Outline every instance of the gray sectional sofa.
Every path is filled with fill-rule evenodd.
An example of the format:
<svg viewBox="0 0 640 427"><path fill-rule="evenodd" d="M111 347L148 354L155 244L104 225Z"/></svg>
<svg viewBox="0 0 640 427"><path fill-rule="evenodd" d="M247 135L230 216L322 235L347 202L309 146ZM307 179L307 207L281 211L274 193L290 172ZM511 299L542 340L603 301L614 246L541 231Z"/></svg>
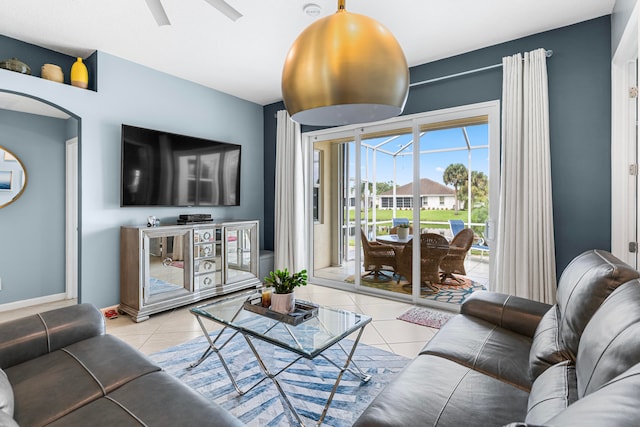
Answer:
<svg viewBox="0 0 640 427"><path fill-rule="evenodd" d="M376 398L355 423L354 427L375 426L547 426L640 426L640 284L638 272L605 251L593 250L581 254L570 263L559 280L556 304L552 306L492 292L478 292L463 304L460 315L453 316L420 353Z"/></svg>
<svg viewBox="0 0 640 427"><path fill-rule="evenodd" d="M580 255L565 269L559 282L557 304L553 306L491 292L477 292L463 304L461 314L451 319L410 363L375 399L358 419L354 426L579 426L640 426L640 281L638 272L605 251L592 250ZM228 413L164 372L143 355L118 339L106 334L103 315L91 305L81 304L0 324L0 427L61 426L239 426L244 425Z"/></svg>
<svg viewBox="0 0 640 427"><path fill-rule="evenodd" d="M115 427L132 426L240 426L245 425L224 410L163 371L142 354L117 338L105 334L105 323L101 312L89 304L81 304L39 314L0 324L0 427L18 426L22 427L41 426Z"/></svg>

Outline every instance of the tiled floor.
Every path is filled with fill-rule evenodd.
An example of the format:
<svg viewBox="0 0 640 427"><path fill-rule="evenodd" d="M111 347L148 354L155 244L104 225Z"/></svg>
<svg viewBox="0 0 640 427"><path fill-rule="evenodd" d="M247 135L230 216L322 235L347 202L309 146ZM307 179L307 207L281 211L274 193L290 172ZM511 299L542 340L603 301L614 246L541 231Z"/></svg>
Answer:
<svg viewBox="0 0 640 427"><path fill-rule="evenodd" d="M301 299L370 315L373 319L372 323L366 327L361 342L412 358L438 330L398 320L395 318L413 305L410 304L313 285L296 289L296 296ZM106 320L107 332L118 337L144 353L150 354L203 335L195 318L189 311L189 306L150 316L149 320L136 324L127 316L121 315L115 319ZM74 303L74 301L41 305L33 308L0 313L0 322L41 311L47 310Z"/></svg>
<svg viewBox="0 0 640 427"><path fill-rule="evenodd" d="M378 298L313 285L296 289L296 297L325 305L363 313L371 316L373 320L363 333L362 342L389 351L409 357L415 357L424 344L435 334L436 330L395 319L412 305ZM126 316L120 316L116 319L107 320L107 331L147 354L181 343L202 335L201 329L194 317L186 307L159 314L152 315L149 320L136 324ZM214 326L212 321L207 327Z"/></svg>
<svg viewBox="0 0 640 427"><path fill-rule="evenodd" d="M372 323L366 327L361 342L412 358L438 330L398 320L395 318L412 306L411 304L310 284L305 287L297 288L296 294L298 298L369 315L373 318ZM200 336L202 333L197 322L187 306L151 316L149 320L137 324L125 315L121 315L115 319L106 320L107 332L120 338L144 353L150 354ZM465 262L468 277L477 282L488 285L488 258L473 255L468 257ZM0 313L0 322L23 316L64 306L74 304L75 300L52 303ZM338 271L342 276L344 271Z"/></svg>

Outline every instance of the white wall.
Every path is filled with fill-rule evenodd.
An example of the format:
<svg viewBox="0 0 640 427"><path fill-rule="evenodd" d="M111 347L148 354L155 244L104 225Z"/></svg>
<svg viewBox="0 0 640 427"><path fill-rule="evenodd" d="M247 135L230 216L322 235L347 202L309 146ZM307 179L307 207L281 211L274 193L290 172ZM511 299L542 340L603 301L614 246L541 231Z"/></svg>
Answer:
<svg viewBox="0 0 640 427"><path fill-rule="evenodd" d="M611 31L612 55L615 55L616 49L620 43L634 8L636 6L637 0L616 0L611 17Z"/></svg>

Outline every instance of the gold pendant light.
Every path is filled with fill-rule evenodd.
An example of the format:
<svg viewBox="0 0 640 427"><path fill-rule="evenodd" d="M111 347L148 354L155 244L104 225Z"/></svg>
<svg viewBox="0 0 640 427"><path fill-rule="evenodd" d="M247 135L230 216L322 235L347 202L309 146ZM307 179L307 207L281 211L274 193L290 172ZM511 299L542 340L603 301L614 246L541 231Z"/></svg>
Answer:
<svg viewBox="0 0 640 427"><path fill-rule="evenodd" d="M310 25L298 37L290 49L285 62L282 77L282 93L285 105L293 120L303 124L330 126L378 121L399 115L403 109L408 95L409 73L405 56L399 44L390 31L373 19L362 15L346 12L344 0L339 0L337 12Z"/></svg>

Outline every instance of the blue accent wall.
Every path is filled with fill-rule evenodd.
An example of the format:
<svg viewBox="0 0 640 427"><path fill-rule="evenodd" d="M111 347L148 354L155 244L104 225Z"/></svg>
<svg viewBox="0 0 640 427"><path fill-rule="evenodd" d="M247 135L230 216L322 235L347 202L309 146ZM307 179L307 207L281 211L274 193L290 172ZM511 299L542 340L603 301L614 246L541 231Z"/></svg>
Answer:
<svg viewBox="0 0 640 427"><path fill-rule="evenodd" d="M0 144L17 156L26 169L27 187L18 200L0 210L0 275L3 287L0 293L0 303L33 298L65 292L65 145L68 121L72 121L4 110L0 110Z"/></svg>
<svg viewBox="0 0 640 427"><path fill-rule="evenodd" d="M77 116L80 158L80 242L79 247L80 279L80 299L102 308L119 303L119 231L121 225L145 224L148 215L158 216L163 224L174 224L180 213L210 213L215 218L263 219L263 188L257 184L263 175L263 110L262 106L177 78L102 52L98 52L92 58L97 67L97 91L86 90L0 69L0 90L23 94L50 102ZM242 145L241 186L241 206L214 208L120 208L120 131L122 123L233 143ZM38 284L24 282L18 277L8 280L1 273L0 304L18 301L26 295L49 296L52 291L35 289ZM34 268L34 260L26 251L15 251L8 257L3 257L0 269L10 264L25 270ZM20 200L13 204L18 208L27 207L45 219L51 209L46 200L27 204ZM13 227L28 231L32 223L27 218L13 222ZM4 223L9 211L0 208L0 223ZM63 126L62 136L74 135L73 131ZM27 154L24 160L29 166L32 154ZM31 291L14 291L27 286ZM59 157L64 161L64 148Z"/></svg>
<svg viewBox="0 0 640 427"><path fill-rule="evenodd" d="M610 250L611 232L611 155L611 26L610 15L523 38L411 68L411 82L417 82L501 63L501 57L542 48L553 50L553 55L547 62L549 85L550 131L556 256L558 276L575 256L587 249L598 248ZM403 114L411 114L499 99L502 91L502 68L492 70L412 88ZM265 176L264 181L265 205L265 248L273 249L273 207L275 172L275 111L285 108L281 101L264 107Z"/></svg>

